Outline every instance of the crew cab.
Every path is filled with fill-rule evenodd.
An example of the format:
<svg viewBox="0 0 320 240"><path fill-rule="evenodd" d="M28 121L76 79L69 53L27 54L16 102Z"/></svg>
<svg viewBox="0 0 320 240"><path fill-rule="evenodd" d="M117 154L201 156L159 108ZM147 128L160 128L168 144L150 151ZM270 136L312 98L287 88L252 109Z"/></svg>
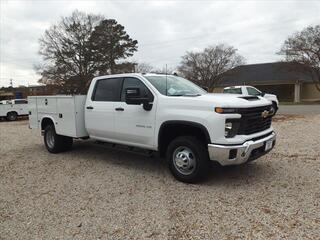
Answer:
<svg viewBox="0 0 320 240"><path fill-rule="evenodd" d="M272 104L275 110L276 113L278 109L279 102L276 95L263 92L252 86L248 86L244 85L242 86L233 86L227 87L223 89L223 93L236 94L248 95L255 96L261 96L269 100Z"/></svg>
<svg viewBox="0 0 320 240"><path fill-rule="evenodd" d="M208 174L210 161L215 161L224 166L242 164L256 159L269 152L275 146L276 136L271 125L273 113L271 102L261 96L245 96L230 94L212 94L208 93L193 83L181 77L171 75L149 74L132 74L108 75L94 78L86 95L66 95L29 97L29 128L41 129L47 150L52 153L58 153L71 149L74 138L83 139L93 139L99 142L108 142L114 145L127 146L131 149L144 149L148 151L157 152L162 157L166 157L170 169L175 178L184 182L196 182Z"/></svg>
<svg viewBox="0 0 320 240"><path fill-rule="evenodd" d="M26 99L13 99L11 100L5 100L1 101L0 106L0 117L5 117L6 119L10 121L14 121L17 120L18 116L27 116L28 114L28 107L27 103L28 103Z"/></svg>

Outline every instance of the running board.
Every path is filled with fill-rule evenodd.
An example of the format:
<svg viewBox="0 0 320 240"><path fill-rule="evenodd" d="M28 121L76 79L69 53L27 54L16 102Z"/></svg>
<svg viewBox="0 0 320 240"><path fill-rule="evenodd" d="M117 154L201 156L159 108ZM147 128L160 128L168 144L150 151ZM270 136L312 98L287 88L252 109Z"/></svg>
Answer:
<svg viewBox="0 0 320 240"><path fill-rule="evenodd" d="M105 147L109 149L114 149L119 150L124 152L128 152L137 154L149 157L151 157L155 156L156 151L148 150L144 149L135 147L118 144L105 142L99 141L95 141L96 144L100 146Z"/></svg>

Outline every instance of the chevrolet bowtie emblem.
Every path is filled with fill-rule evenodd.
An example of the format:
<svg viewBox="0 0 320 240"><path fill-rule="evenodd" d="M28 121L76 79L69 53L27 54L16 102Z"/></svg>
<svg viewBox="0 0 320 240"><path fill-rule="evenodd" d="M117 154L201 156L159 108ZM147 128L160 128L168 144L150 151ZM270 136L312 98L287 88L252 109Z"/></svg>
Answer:
<svg viewBox="0 0 320 240"><path fill-rule="evenodd" d="M265 118L269 116L269 111L265 110L261 113L262 118Z"/></svg>

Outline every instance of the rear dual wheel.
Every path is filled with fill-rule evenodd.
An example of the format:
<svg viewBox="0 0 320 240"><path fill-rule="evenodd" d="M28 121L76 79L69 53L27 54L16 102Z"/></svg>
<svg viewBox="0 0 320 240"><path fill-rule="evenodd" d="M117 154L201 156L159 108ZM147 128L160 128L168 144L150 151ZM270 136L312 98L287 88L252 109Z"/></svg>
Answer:
<svg viewBox="0 0 320 240"><path fill-rule="evenodd" d="M47 149L50 153L58 153L69 150L72 148L73 142L73 138L56 134L55 128L54 125L49 125L45 127L44 136L44 142Z"/></svg>

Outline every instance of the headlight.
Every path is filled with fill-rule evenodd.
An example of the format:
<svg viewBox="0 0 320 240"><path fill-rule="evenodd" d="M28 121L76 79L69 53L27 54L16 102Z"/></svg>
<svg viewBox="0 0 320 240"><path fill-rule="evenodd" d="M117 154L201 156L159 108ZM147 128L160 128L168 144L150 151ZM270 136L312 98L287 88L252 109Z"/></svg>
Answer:
<svg viewBox="0 0 320 240"><path fill-rule="evenodd" d="M231 138L235 136L236 135L237 135L239 129L240 123L238 119L227 119L225 123L225 137L227 138Z"/></svg>

